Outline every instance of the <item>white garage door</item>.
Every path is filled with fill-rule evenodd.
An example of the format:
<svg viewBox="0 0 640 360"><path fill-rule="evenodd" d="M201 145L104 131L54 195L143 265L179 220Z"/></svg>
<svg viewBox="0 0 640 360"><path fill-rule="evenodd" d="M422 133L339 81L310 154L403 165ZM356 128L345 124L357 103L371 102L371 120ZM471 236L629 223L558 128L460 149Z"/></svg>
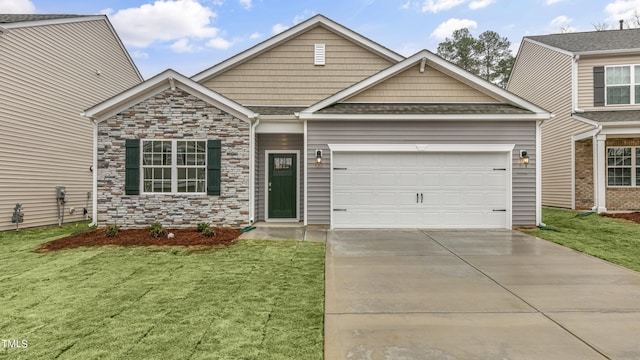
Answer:
<svg viewBox="0 0 640 360"><path fill-rule="evenodd" d="M507 228L509 223L508 218L511 214L508 194L510 177L508 169L509 157L506 153L416 153L334 152L332 167L332 226L336 228L389 227L448 228Z"/></svg>

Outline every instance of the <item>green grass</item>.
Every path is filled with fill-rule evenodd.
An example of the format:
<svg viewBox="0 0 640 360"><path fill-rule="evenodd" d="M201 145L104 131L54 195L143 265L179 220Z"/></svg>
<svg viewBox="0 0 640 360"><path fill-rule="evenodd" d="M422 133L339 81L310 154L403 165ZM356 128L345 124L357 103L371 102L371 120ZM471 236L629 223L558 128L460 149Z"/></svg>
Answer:
<svg viewBox="0 0 640 360"><path fill-rule="evenodd" d="M576 250L592 255L633 270L640 271L640 224L624 220L609 218L595 214L583 217L576 217L576 215L584 212L547 208L543 208L542 219L547 227L559 230L559 232L544 230L536 230L529 233L537 237L551 241Z"/></svg>
<svg viewBox="0 0 640 360"><path fill-rule="evenodd" d="M4 348L0 342L0 359L323 359L324 277L324 244L293 241L241 241L230 247L214 251L191 251L181 248L108 247L98 248L82 248L42 254L33 251L37 246L49 240L86 228L86 224L72 224L64 227L0 233L0 339L27 340L28 348Z"/></svg>

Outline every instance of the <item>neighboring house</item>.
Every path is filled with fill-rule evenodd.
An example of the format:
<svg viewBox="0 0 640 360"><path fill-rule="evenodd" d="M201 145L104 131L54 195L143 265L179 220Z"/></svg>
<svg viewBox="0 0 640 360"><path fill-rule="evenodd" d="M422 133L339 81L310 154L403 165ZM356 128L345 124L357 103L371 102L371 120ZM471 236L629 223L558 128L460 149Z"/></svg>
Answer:
<svg viewBox="0 0 640 360"><path fill-rule="evenodd" d="M592 209L599 212L612 211L640 210L640 29L628 29L525 37L522 41L507 89L553 113L555 117L542 124L542 204L550 206L587 210Z"/></svg>
<svg viewBox="0 0 640 360"><path fill-rule="evenodd" d="M96 216L100 225L144 226L154 220L168 226L191 226L203 221L241 226L260 221L291 221L340 227L435 227L503 228L538 224L536 144L540 121L550 118L550 113L449 63L425 50L406 58L322 16L318 15L188 79L170 69L115 97L86 110L85 115L95 123L97 137ZM528 167L521 164L520 150L527 151Z"/></svg>
<svg viewBox="0 0 640 360"><path fill-rule="evenodd" d="M87 206L88 192L92 192L92 177L90 168L93 163L93 127L80 115L84 109L139 83L143 80L106 16L48 15L26 15L0 14L0 230L16 229L11 220L16 203L22 203L24 218L23 227L58 224L58 204L56 198L56 186L65 186L67 201L64 205L64 222L86 219L83 209Z"/></svg>

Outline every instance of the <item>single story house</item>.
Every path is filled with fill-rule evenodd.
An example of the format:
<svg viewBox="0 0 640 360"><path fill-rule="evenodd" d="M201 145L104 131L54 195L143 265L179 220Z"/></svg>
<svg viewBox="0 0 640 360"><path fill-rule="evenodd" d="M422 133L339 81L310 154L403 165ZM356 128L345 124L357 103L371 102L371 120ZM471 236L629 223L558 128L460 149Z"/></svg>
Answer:
<svg viewBox="0 0 640 360"><path fill-rule="evenodd" d="M241 227L256 222L302 222L306 225L321 224L336 228L389 227L418 228L509 228L540 223L539 169L536 163L541 123L552 116L549 112L448 62L426 50L406 58L325 17L320 14L190 78L170 69L84 112L94 125L96 209L95 217L100 225L144 226L155 220L166 226L191 226L204 221Z"/></svg>

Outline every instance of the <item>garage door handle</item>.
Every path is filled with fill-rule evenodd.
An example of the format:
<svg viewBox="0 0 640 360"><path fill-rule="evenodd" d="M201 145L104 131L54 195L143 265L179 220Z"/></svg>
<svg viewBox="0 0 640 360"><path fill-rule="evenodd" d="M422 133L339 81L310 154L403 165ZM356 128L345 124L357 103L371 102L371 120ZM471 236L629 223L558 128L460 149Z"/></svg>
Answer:
<svg viewBox="0 0 640 360"><path fill-rule="evenodd" d="M419 195L420 194L416 193L416 203L419 203Z"/></svg>
<svg viewBox="0 0 640 360"><path fill-rule="evenodd" d="M423 193L420 193L420 202L423 203Z"/></svg>
<svg viewBox="0 0 640 360"><path fill-rule="evenodd" d="M506 212L506 209L494 209L491 211L496 212Z"/></svg>

